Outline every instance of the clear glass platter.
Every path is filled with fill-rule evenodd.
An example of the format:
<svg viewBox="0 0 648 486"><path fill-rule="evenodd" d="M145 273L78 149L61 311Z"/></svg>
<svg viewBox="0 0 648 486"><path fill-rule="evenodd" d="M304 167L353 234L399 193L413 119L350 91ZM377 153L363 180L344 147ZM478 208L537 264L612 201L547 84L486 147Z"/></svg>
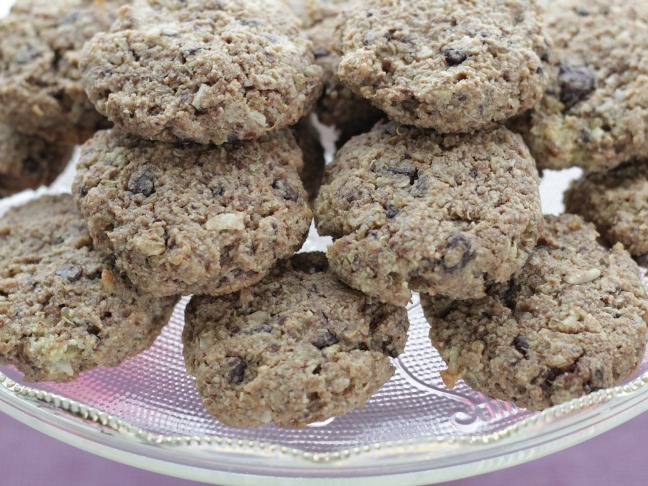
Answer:
<svg viewBox="0 0 648 486"><path fill-rule="evenodd" d="M648 355L633 378L621 386L599 392L541 413L532 413L498 400L491 400L460 383L454 391L445 388L438 373L445 366L426 338L429 330L416 297L409 309L411 328L406 352L394 363L397 370L393 378L363 409L298 431L268 426L251 429L233 429L221 425L205 411L183 364L180 341L186 299L179 304L170 323L150 350L114 369L97 369L83 374L77 381L67 384L44 383L24 385L20 373L10 367L0 367L0 410L41 431L85 450L127 464L165 474L223 485L278 484L330 484L331 478L341 484L404 485L427 484L484 473L521 463L565 448L604 432L648 409ZM546 213L560 213L563 189L580 171L546 172L541 188ZM0 200L0 212L42 194L67 191L73 174L72 165L53 187ZM311 235L304 250L323 249L327 240Z"/></svg>

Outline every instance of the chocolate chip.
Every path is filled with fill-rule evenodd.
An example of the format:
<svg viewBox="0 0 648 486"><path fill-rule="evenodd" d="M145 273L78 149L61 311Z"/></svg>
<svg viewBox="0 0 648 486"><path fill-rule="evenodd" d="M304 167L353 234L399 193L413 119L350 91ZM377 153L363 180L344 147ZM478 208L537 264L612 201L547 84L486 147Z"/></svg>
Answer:
<svg viewBox="0 0 648 486"><path fill-rule="evenodd" d="M229 375L229 379L230 383L235 385L242 383L244 379L247 366L246 362L240 358L236 357L227 357L227 363L230 369Z"/></svg>
<svg viewBox="0 0 648 486"><path fill-rule="evenodd" d="M84 197L88 194L89 190L89 189L85 183L83 182L77 186L77 191L80 196Z"/></svg>
<svg viewBox="0 0 648 486"><path fill-rule="evenodd" d="M581 141L584 143L589 143L592 141L591 134L588 130L583 129L581 132L580 137Z"/></svg>
<svg viewBox="0 0 648 486"><path fill-rule="evenodd" d="M283 198L286 200L294 201L294 202L298 201L299 197L296 191L283 179L279 178L274 181L272 187L277 190L281 192Z"/></svg>
<svg viewBox="0 0 648 486"><path fill-rule="evenodd" d="M387 218L391 219L395 217L398 213L399 211L393 206L388 204L385 208L386 212Z"/></svg>
<svg viewBox="0 0 648 486"><path fill-rule="evenodd" d="M135 173L131 178L128 183L128 189L131 193L136 194L141 194L147 197L151 196L155 192L154 187L154 182L152 177L146 173Z"/></svg>
<svg viewBox="0 0 648 486"><path fill-rule="evenodd" d="M517 296L520 290L520 286L516 282L512 280L509 285L503 297L503 302L506 307L512 310L516 310L517 300Z"/></svg>
<svg viewBox="0 0 648 486"><path fill-rule="evenodd" d="M514 339L513 344L514 346L517 351L525 357L528 353L530 346L527 340L524 336L520 335L519 335Z"/></svg>
<svg viewBox="0 0 648 486"><path fill-rule="evenodd" d="M56 269L55 275L60 277L67 278L68 281L73 282L80 280L83 275L83 269L81 266L74 264L66 264Z"/></svg>
<svg viewBox="0 0 648 486"><path fill-rule="evenodd" d="M428 193L429 189L429 184L428 177L424 176L416 179L412 186L408 191L411 196L416 198L424 196Z"/></svg>
<svg viewBox="0 0 648 486"><path fill-rule="evenodd" d="M456 66L462 64L468 57L468 53L451 47L447 46L443 48L442 52L448 65L451 66Z"/></svg>
<svg viewBox="0 0 648 486"><path fill-rule="evenodd" d="M477 256L472 249L472 243L470 239L462 233L458 231L451 235L446 246L443 264L444 270L448 273L453 273L462 269Z"/></svg>
<svg viewBox="0 0 648 486"><path fill-rule="evenodd" d="M563 65L560 68L559 78L560 90L561 90L560 97L561 102L568 108L581 101L591 94L595 90L596 78L595 73L589 68L585 66L571 67Z"/></svg>
<svg viewBox="0 0 648 486"><path fill-rule="evenodd" d="M328 330L321 330L316 339L312 344L319 349L323 349L331 346L338 343L337 338L331 334Z"/></svg>
<svg viewBox="0 0 648 486"><path fill-rule="evenodd" d="M388 167L374 167L371 171L378 174L383 173L390 173L395 175L399 175L408 176L410 179L410 185L413 185L416 180L418 180L419 172L417 168L408 166L394 167L386 166Z"/></svg>
<svg viewBox="0 0 648 486"><path fill-rule="evenodd" d="M220 186L218 186L212 189L212 195L215 197L219 197L223 195L224 193L224 188Z"/></svg>
<svg viewBox="0 0 648 486"><path fill-rule="evenodd" d="M589 16L590 14L589 10L586 7L580 6L574 8L575 12L579 15L585 17Z"/></svg>
<svg viewBox="0 0 648 486"><path fill-rule="evenodd" d="M232 134L230 134L229 136L228 134L227 141L229 143L234 143L238 141L238 137L236 135Z"/></svg>
<svg viewBox="0 0 648 486"><path fill-rule="evenodd" d="M330 51L326 49L322 48L317 48L313 50L313 54L316 60L330 55Z"/></svg>
<svg viewBox="0 0 648 486"><path fill-rule="evenodd" d="M31 174L37 173L39 169L39 165L38 163L35 159L31 157L27 157L23 162L22 167L24 172Z"/></svg>

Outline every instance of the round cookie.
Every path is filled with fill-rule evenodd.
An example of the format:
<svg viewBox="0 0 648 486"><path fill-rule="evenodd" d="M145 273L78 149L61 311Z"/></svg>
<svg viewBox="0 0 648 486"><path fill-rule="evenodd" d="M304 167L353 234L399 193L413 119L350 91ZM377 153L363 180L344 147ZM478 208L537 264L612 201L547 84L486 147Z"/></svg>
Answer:
<svg viewBox="0 0 648 486"><path fill-rule="evenodd" d="M540 410L616 384L631 376L643 359L647 337L648 303L638 267L620 244L609 250L599 245L595 228L574 214L548 218L538 246L521 272L508 283L492 286L483 300L453 301L423 296L422 301L425 314L431 324L430 339L449 367L441 376L450 388L462 377L473 389L495 398L513 402L522 407Z"/></svg>
<svg viewBox="0 0 648 486"><path fill-rule="evenodd" d="M23 135L7 125L0 124L0 198L8 196L27 189L35 189L42 185L50 185L65 168L73 153L73 147L50 144L38 137Z"/></svg>
<svg viewBox="0 0 648 486"><path fill-rule="evenodd" d="M605 171L636 157L648 158L648 3L619 0L555 0L546 3L544 15L547 34L552 38L554 46L548 69L550 81L545 97L528 120L515 123L523 134L540 168L559 169L576 166L592 171Z"/></svg>
<svg viewBox="0 0 648 486"><path fill-rule="evenodd" d="M50 142L72 145L85 142L96 130L109 127L109 121L97 112L86 96L81 81L81 74L79 70L79 53L84 44L97 33L108 29L114 20L117 9L129 0L105 0L101 2L94 0L18 0L8 16L0 21L0 122L8 123L21 132L38 136Z"/></svg>
<svg viewBox="0 0 648 486"><path fill-rule="evenodd" d="M648 160L640 160L624 164L606 173L590 173L573 182L564 198L567 212L578 214L596 225L598 231L612 244L619 242L634 256L640 256L648 253Z"/></svg>
<svg viewBox="0 0 648 486"><path fill-rule="evenodd" d="M186 310L186 324L183 336L185 361L189 372L196 377L196 386L208 411L224 424L239 427L255 426L272 422L282 427L303 427L310 423L341 415L361 406L388 381L394 371L388 356L397 357L404 349L409 325L406 309L383 304L345 286L329 271L325 255L321 253L305 253L281 263L259 284L234 294L218 298L208 297L194 297Z"/></svg>
<svg viewBox="0 0 648 486"><path fill-rule="evenodd" d="M66 382L75 379L79 373L98 366L117 367L124 359L142 352L151 345L169 319L176 301L174 297L159 299L142 293L114 268L110 258L106 258L93 248L91 239L71 197L65 196L45 197L9 211L0 220L0 363L14 365L25 374L25 380Z"/></svg>
<svg viewBox="0 0 648 486"><path fill-rule="evenodd" d="M547 80L542 61L547 56L547 42L543 36L536 0L486 0L449 2L441 0L366 0L350 11L341 14L336 36L336 49L342 56L338 69L339 78L354 91L385 112L389 118L404 124L434 129L442 133L467 133L494 126L533 107L541 99Z"/></svg>
<svg viewBox="0 0 648 486"><path fill-rule="evenodd" d="M115 256L117 266L126 272L134 283L150 293L160 296L179 294L220 295L236 291L258 282L278 260L290 257L304 243L312 218L307 195L297 173L302 164L302 153L287 128L255 141L214 146L149 142L116 130L100 132L83 146L73 190L75 197L98 249Z"/></svg>
<svg viewBox="0 0 648 486"><path fill-rule="evenodd" d="M302 21L305 36L313 42L313 50L317 64L324 70L324 92L317 105L316 110L319 120L326 125L336 127L339 133L337 142L340 147L353 136L368 132L378 121L384 117L384 113L371 105L371 103L353 92L341 82L337 74L340 57L332 48L338 14L354 6L359 0L283 0L288 4L292 11L298 15Z"/></svg>
<svg viewBox="0 0 648 486"><path fill-rule="evenodd" d="M172 0L162 3L149 0L121 10L119 19L110 33L97 35L83 50L81 63L86 91L98 110L126 131L147 139L169 142L188 141L204 144L256 139L266 133L294 124L311 110L321 92L322 71L314 62L311 43L299 36L298 20L279 2L268 0Z"/></svg>
<svg viewBox="0 0 648 486"><path fill-rule="evenodd" d="M331 236L336 240L327 250L333 271L348 285L390 303L404 305L410 300L410 290L442 295L458 299L482 297L489 283L507 281L514 272L521 268L535 245L543 222L538 189L538 176L534 162L520 136L504 128L472 135L442 135L430 130L409 128L392 123L380 123L369 133L354 138L341 149L325 173L325 180L315 204L316 223L319 234Z"/></svg>
<svg viewBox="0 0 648 486"><path fill-rule="evenodd" d="M292 131L298 145L302 151L303 159L303 167L299 174L305 189L308 194L310 202L313 202L319 191L323 178L326 163L325 158L324 148L320 140L320 135L316 128L308 118L303 118L298 124L292 127Z"/></svg>

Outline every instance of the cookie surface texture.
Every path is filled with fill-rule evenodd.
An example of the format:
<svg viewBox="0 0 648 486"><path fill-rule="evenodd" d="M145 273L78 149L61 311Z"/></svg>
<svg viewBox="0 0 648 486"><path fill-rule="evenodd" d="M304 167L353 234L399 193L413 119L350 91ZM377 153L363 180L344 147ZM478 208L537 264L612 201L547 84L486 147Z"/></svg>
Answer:
<svg viewBox="0 0 648 486"><path fill-rule="evenodd" d="M310 111L321 91L322 71L314 62L311 43L300 37L299 22L281 2L266 0L223 1L199 0L157 2L139 1L133 8L125 8L111 32L96 36L83 52L81 65L84 71L84 86L97 109L126 131L146 139L169 142L184 141L204 144L256 139L268 132L294 124Z"/></svg>
<svg viewBox="0 0 648 486"><path fill-rule="evenodd" d="M80 51L87 41L99 32L108 30L115 19L117 10L128 2L124 0L106 0L100 3L93 0L18 0L7 17L0 20L0 113L0 121L10 124L23 133L39 136L51 142L74 145L85 141L96 131L110 126L108 120L97 112L84 91L79 68Z"/></svg>
<svg viewBox="0 0 648 486"><path fill-rule="evenodd" d="M406 309L380 303L340 283L328 269L325 255L321 253L299 254L279 265L259 284L235 294L218 298L195 297L188 307L183 338L185 359L189 372L196 377L196 385L207 409L226 425L241 427L272 423L286 427L299 427L346 413L362 405L392 376L394 369L389 358L403 352L408 326Z"/></svg>
<svg viewBox="0 0 648 486"><path fill-rule="evenodd" d="M290 131L286 129L254 141L214 146L149 142L116 130L100 132L83 146L73 192L97 247L107 254L114 254L117 266L125 271L135 284L156 295L193 294L219 295L235 291L259 281L279 259L288 258L304 243L312 218L308 198L298 174L302 166L302 154Z"/></svg>
<svg viewBox="0 0 648 486"><path fill-rule="evenodd" d="M641 282L639 268L620 244L609 250L599 245L594 227L575 215L564 215L560 217L547 217L546 227L538 246L521 272L508 283L491 287L484 299L463 302L423 297L422 301L425 313L431 325L431 341L449 366L442 376L449 387L462 378L474 389L495 398L513 402L522 407L533 409L543 409L601 389L613 386L630 377L640 364L645 353L648 307L645 290Z"/></svg>
<svg viewBox="0 0 648 486"><path fill-rule="evenodd" d="M93 248L91 239L71 197L67 195L43 198L11 210L0 219L0 363L14 365L24 373L26 381L52 381L65 382L75 379L79 373L98 366L113 367L148 348L168 321L176 301L174 297L159 299L138 291L113 265L111 261Z"/></svg>
<svg viewBox="0 0 648 486"><path fill-rule="evenodd" d="M60 146L48 143L39 137L23 135L6 125L0 124L0 197L6 197L18 192L28 189L35 189L42 185L50 185L65 168L73 153L73 148L68 146Z"/></svg>
<svg viewBox="0 0 648 486"><path fill-rule="evenodd" d="M347 285L397 305L404 305L410 298L410 290L461 298L481 297L490 283L507 281L514 272L520 269L533 249L543 222L538 191L538 177L535 165L521 138L504 128L472 135L441 135L429 130L411 129L392 123L380 123L369 133L354 138L339 151L333 163L326 170L324 183L314 207L319 234L331 236L336 241L327 249L332 268Z"/></svg>
<svg viewBox="0 0 648 486"><path fill-rule="evenodd" d="M444 0L368 0L340 16L336 37L336 49L342 56L338 69L339 78L356 93L369 100L390 118L403 124L435 129L441 133L468 133L494 126L534 106L541 98L546 86L546 76L542 60L546 58L547 46L535 1L463 0L448 2Z"/></svg>
<svg viewBox="0 0 648 486"><path fill-rule="evenodd" d="M545 3L544 14L546 30L554 45L548 68L550 82L545 96L539 106L519 128L538 163L538 168L555 169L577 166L592 171L606 171L637 157L648 158L648 3L619 0L557 0Z"/></svg>
<svg viewBox="0 0 648 486"><path fill-rule="evenodd" d="M590 173L573 182L570 188L565 194L566 210L571 213L579 214L596 225L598 231L612 244L619 242L634 256L640 256L648 253L648 161L638 160L604 173Z"/></svg>

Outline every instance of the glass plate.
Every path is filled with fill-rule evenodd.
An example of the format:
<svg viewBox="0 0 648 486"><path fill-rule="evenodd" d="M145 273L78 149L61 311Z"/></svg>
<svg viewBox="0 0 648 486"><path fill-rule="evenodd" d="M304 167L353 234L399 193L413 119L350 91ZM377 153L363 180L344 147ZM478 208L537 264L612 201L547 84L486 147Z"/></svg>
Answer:
<svg viewBox="0 0 648 486"><path fill-rule="evenodd" d="M0 409L41 431L90 452L145 469L189 479L228 485L268 484L327 484L333 478L341 484L427 484L479 474L524 462L566 448L609 429L648 409L648 354L635 376L620 387L601 391L540 413L531 413L507 403L489 399L460 383L453 391L446 388L438 375L444 364L427 339L429 329L416 296L409 310L411 325L406 352L394 362L397 370L392 380L359 411L296 431L269 426L252 429L236 429L223 426L205 411L185 369L180 347L185 298L178 306L169 325L150 350L114 369L97 369L83 374L77 381L67 384L44 383L26 386L21 383L21 374L11 367L0 367ZM541 188L546 213L560 213L562 191L580 171L546 172ZM72 166L52 188L22 194L0 201L0 212L42 194L66 192L73 174ZM304 250L324 249L328 240L311 234Z"/></svg>

